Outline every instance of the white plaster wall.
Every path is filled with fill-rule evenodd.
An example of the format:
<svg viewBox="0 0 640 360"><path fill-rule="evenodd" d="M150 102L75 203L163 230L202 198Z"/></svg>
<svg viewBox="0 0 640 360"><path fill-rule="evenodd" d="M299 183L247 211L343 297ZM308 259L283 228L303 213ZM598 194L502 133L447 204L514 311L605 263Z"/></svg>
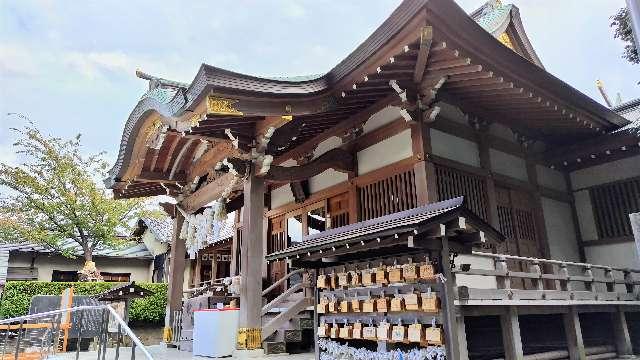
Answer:
<svg viewBox="0 0 640 360"><path fill-rule="evenodd" d="M495 289L497 285L495 277L491 276L469 275L456 274L456 281L458 286L466 286L472 288L491 289ZM494 270L494 261L490 258L481 257L474 255L459 255L455 260L456 266L463 264L471 264L471 269Z"/></svg>
<svg viewBox="0 0 640 360"><path fill-rule="evenodd" d="M441 108L439 116L452 121L463 124L468 125L468 121L465 115L458 107L442 102L437 105Z"/></svg>
<svg viewBox="0 0 640 360"><path fill-rule="evenodd" d="M494 122L490 124L489 129L489 134L493 135L512 142L516 142L515 141L513 133L510 128L507 127L499 123L495 122Z"/></svg>
<svg viewBox="0 0 640 360"><path fill-rule="evenodd" d="M537 165L536 166L537 179L539 184L550 188L562 191L567 191L567 185L563 173L545 166Z"/></svg>
<svg viewBox="0 0 640 360"><path fill-rule="evenodd" d="M362 175L398 161L412 156L411 130L407 129L387 139L358 152L357 155L358 175Z"/></svg>
<svg viewBox="0 0 640 360"><path fill-rule="evenodd" d="M289 185L285 183L285 185L279 187L271 191L270 195L271 205L271 209L274 209L286 204L293 202L294 198Z"/></svg>
<svg viewBox="0 0 640 360"><path fill-rule="evenodd" d="M525 160L519 157L499 151L494 149L490 149L491 167L493 172L512 177L524 181L528 181L528 179Z"/></svg>
<svg viewBox="0 0 640 360"><path fill-rule="evenodd" d="M624 242L626 243L592 246L585 247L585 253L588 263L618 267L640 268L640 262L634 242Z"/></svg>
<svg viewBox="0 0 640 360"><path fill-rule="evenodd" d="M297 161L294 159L289 159L279 164L279 166L288 167L295 166L297 165Z"/></svg>
<svg viewBox="0 0 640 360"><path fill-rule="evenodd" d="M479 167L480 163L479 149L477 143L434 129L430 129L432 152L436 155L469 165Z"/></svg>
<svg viewBox="0 0 640 360"><path fill-rule="evenodd" d="M593 210L588 190L583 190L574 193L575 204L582 240L585 241L596 240L598 236Z"/></svg>
<svg viewBox="0 0 640 360"><path fill-rule="evenodd" d="M342 145L342 141L339 137L333 136L332 136L319 143L317 147L315 148L313 153L313 157L316 158L321 155L328 151L338 147Z"/></svg>
<svg viewBox="0 0 640 360"><path fill-rule="evenodd" d="M541 200L548 241L550 249L550 254L552 259L579 262L580 258L575 229L574 228L570 204L551 199L542 197Z"/></svg>
<svg viewBox="0 0 640 360"><path fill-rule="evenodd" d="M348 175L345 173L339 172L332 169L328 169L321 173L309 179L309 190L311 194L348 180Z"/></svg>
<svg viewBox="0 0 640 360"><path fill-rule="evenodd" d="M93 259L99 271L119 273L131 273L131 281L144 282L150 282L151 278L150 267L151 259L134 259L128 258L124 259L116 258L111 258L97 257ZM66 258L60 255L53 255L39 254L35 260L34 265L38 270L38 281L51 281L53 270L66 271L76 271L82 268L84 260L80 258L72 259ZM31 262L31 254L10 254L9 266L30 266Z"/></svg>
<svg viewBox="0 0 640 360"><path fill-rule="evenodd" d="M584 188L637 176L640 176L640 155L635 156L575 171L570 174L572 183L574 190Z"/></svg>
<svg viewBox="0 0 640 360"><path fill-rule="evenodd" d="M363 126L363 132L366 133L370 132L399 118L401 118L400 111L399 107L392 106L388 106L371 116Z"/></svg>

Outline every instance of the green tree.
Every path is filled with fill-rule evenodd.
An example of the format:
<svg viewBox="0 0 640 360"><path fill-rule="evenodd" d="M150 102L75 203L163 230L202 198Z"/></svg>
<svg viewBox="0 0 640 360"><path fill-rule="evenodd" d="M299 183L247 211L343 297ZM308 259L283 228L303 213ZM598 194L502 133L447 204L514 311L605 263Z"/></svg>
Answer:
<svg viewBox="0 0 640 360"><path fill-rule="evenodd" d="M640 56L636 48L633 36L630 13L627 7L620 9L616 14L611 17L612 21L610 25L614 30L614 37L619 39L626 43L625 45L624 52L622 57L628 61L635 64L640 64Z"/></svg>
<svg viewBox="0 0 640 360"><path fill-rule="evenodd" d="M13 145L19 157L26 160L17 166L0 163L0 241L13 243L26 242L42 244L70 257L74 256L73 251L61 247L63 240L71 239L80 245L85 261L85 268L93 266L92 257L94 251L101 246L118 247L126 244L126 239L119 237L118 233L131 234L131 226L138 217L153 215L144 201L139 199L115 200L108 191L98 184L97 180L105 177L108 164L103 158L104 153L84 156L81 151L80 134L72 139L63 139L45 135L32 124L22 129L12 129L18 133L18 139Z"/></svg>

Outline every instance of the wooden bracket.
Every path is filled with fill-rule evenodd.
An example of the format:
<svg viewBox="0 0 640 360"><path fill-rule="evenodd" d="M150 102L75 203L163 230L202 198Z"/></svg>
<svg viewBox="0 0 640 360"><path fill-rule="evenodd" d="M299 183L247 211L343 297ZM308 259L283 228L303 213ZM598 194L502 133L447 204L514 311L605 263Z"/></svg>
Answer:
<svg viewBox="0 0 640 360"><path fill-rule="evenodd" d="M336 148L328 151L322 155L306 164L298 166L287 167L279 166L271 166L270 170L265 174L261 175L265 181L278 183L279 182L289 182L306 180L313 176L317 175L330 168L343 172L354 171L355 161L352 154L340 148Z"/></svg>

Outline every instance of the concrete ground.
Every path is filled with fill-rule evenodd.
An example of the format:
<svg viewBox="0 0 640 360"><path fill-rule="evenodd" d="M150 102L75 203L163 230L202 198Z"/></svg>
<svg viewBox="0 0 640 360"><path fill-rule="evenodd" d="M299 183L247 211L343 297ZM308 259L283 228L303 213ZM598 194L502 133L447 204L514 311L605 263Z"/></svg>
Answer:
<svg viewBox="0 0 640 360"><path fill-rule="evenodd" d="M168 348L164 345L154 345L146 347L154 360L210 360L216 358L212 358L197 356L193 356L191 352L181 351L174 348ZM265 359L272 360L314 360L314 353L305 353L299 354L286 355L282 354L272 355L263 355L258 357L244 358L242 359L255 360ZM76 352L69 352L67 353L59 353L54 356L49 356L48 359L53 360L76 360ZM79 352L79 360L97 360L97 351ZM119 359L126 360L131 360L131 347L120 347ZM115 349L109 348L104 359L107 360L115 360ZM146 360L145 356L140 349L136 349L135 356L135 360ZM234 357L227 357L221 359L234 359Z"/></svg>

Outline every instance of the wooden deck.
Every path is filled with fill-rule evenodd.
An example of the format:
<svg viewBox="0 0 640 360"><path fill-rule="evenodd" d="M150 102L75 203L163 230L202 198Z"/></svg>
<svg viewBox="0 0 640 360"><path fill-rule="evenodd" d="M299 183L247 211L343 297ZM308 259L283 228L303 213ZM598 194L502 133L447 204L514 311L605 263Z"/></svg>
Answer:
<svg viewBox="0 0 640 360"><path fill-rule="evenodd" d="M476 259L484 259L485 265L492 262L492 266L477 268L459 264L453 272L457 325L460 359L468 359L470 350L467 345L467 331L471 331L465 325L465 319L478 316L498 316L504 349L504 359L523 359L537 356L541 359L587 359L587 355L602 358L630 356L635 350L632 345L640 334L632 332L627 320L629 313L640 312L640 270L554 260L530 258L490 253L472 252ZM526 315L549 315L548 319L562 317L560 334L564 333L564 339L555 339L566 345L553 351L525 356L521 321L531 321ZM583 332L594 325L585 319L586 313L604 313L611 326L610 334L601 333L603 340L609 335L608 350L598 355L591 355L592 350L583 338ZM556 329L547 329L550 333ZM542 330L545 325L539 324Z"/></svg>

